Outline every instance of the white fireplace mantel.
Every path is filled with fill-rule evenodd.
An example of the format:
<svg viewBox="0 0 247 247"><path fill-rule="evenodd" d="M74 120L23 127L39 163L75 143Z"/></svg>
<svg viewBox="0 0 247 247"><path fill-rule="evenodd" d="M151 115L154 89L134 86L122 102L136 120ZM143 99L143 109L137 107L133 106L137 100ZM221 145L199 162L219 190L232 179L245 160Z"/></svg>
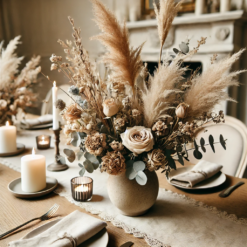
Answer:
<svg viewBox="0 0 247 247"><path fill-rule="evenodd" d="M163 48L163 54L168 53L168 54L173 53L172 48L178 48L180 43L188 39L190 40L190 47L194 47L197 46L197 41L202 37L207 37L206 44L200 47L198 53L189 61L201 62L203 71L210 63L210 59L216 52L218 55L218 60L237 51L246 46L247 42L247 30L246 26L247 20L247 14L242 10L221 13L205 14L197 16L192 14L184 16L176 17L173 22L171 30L169 33ZM159 39L157 29L157 21L155 20L146 20L134 22L128 22L127 26L130 36L130 42L132 46L137 47L145 41L141 56L143 61L152 62L157 62L159 58ZM236 89L230 91L231 96L240 102L237 109L237 104L227 106L226 102L222 102L220 109L224 109L227 114L237 117L247 124L247 117L243 111L243 109L247 109L246 104L246 97L247 93L246 84L247 77L243 76L239 79L242 85L240 90ZM239 63L235 65L234 69L247 68L247 57L245 54Z"/></svg>

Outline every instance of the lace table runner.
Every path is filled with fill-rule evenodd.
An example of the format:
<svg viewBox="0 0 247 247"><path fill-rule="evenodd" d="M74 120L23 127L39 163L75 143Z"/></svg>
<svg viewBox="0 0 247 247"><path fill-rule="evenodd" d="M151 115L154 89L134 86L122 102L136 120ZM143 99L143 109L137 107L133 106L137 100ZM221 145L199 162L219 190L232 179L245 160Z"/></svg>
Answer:
<svg viewBox="0 0 247 247"><path fill-rule="evenodd" d="M158 197L156 203L145 215L138 217L129 217L119 214L117 210L111 203L108 196L106 186L108 175L96 171L92 174L86 174L94 179L94 196L91 202L83 203L74 201L71 196L70 189L70 179L78 175L79 167L74 162L67 171L59 172L47 172L47 176L54 177L58 179L60 185L55 192L64 197L71 202L93 214L97 214L103 219L107 221L111 221L115 226L123 229L128 233L132 234L136 237L145 239L148 244L153 247L163 247L167 246L178 247L199 247L213 246L221 247L233 246L235 247L246 246L247 240L247 219L239 219L234 215L229 215L225 212L219 211L215 208L211 207L182 195L160 188ZM25 131L18 138L18 143L25 143L29 149L35 146L35 137L39 132L30 132ZM20 171L20 156L18 156L1 159L0 163L6 165L15 170ZM46 156L47 164L52 163L54 158L53 149L38 152ZM40 133L44 134L44 130Z"/></svg>

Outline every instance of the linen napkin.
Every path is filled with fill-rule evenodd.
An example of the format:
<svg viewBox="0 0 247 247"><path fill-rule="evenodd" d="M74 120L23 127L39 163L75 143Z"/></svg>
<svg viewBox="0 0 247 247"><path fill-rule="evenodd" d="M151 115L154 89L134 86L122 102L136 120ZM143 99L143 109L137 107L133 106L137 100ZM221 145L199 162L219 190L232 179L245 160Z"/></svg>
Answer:
<svg viewBox="0 0 247 247"><path fill-rule="evenodd" d="M38 235L32 238L28 239L21 239L16 241L10 242L8 246L13 247L42 247L46 246L57 247L75 247L80 244L87 240L103 229L107 224L100 220L81 212L76 210L61 220L50 228Z"/></svg>
<svg viewBox="0 0 247 247"><path fill-rule="evenodd" d="M39 118L33 119L26 119L21 121L21 124L26 126L26 127L30 128L41 125L46 124L52 123L53 119L53 116L51 114L47 114L47 115L40 116Z"/></svg>
<svg viewBox="0 0 247 247"><path fill-rule="evenodd" d="M223 166L203 160L201 160L189 171L172 177L170 178L170 182L176 185L177 185L185 187L192 187L198 183L203 181L211 177L217 173L221 170Z"/></svg>

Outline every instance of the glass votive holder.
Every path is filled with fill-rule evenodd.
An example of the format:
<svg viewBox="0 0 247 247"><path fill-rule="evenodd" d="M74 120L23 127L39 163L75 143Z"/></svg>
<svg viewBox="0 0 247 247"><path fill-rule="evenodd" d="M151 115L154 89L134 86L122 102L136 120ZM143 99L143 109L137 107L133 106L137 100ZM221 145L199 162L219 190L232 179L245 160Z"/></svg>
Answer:
<svg viewBox="0 0 247 247"><path fill-rule="evenodd" d="M84 202L89 201L92 199L93 189L93 179L89 177L76 177L71 179L71 191L73 199L77 201Z"/></svg>
<svg viewBox="0 0 247 247"><path fill-rule="evenodd" d="M51 140L51 136L45 135L39 135L41 136L36 136L37 149L49 149L50 147Z"/></svg>

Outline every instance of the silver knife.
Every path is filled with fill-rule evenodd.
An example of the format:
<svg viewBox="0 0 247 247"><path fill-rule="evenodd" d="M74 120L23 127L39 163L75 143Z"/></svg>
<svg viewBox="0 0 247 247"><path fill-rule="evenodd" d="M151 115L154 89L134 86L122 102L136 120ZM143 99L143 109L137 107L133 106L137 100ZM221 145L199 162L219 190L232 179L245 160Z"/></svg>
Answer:
<svg viewBox="0 0 247 247"><path fill-rule="evenodd" d="M121 245L120 247L129 247L133 245L134 243L130 241L128 242L127 242Z"/></svg>
<svg viewBox="0 0 247 247"><path fill-rule="evenodd" d="M239 182L236 184L232 186L231 186L225 190L220 193L219 196L223 198L224 198L230 195L235 189L244 184L245 184L245 183L241 181L242 182Z"/></svg>

